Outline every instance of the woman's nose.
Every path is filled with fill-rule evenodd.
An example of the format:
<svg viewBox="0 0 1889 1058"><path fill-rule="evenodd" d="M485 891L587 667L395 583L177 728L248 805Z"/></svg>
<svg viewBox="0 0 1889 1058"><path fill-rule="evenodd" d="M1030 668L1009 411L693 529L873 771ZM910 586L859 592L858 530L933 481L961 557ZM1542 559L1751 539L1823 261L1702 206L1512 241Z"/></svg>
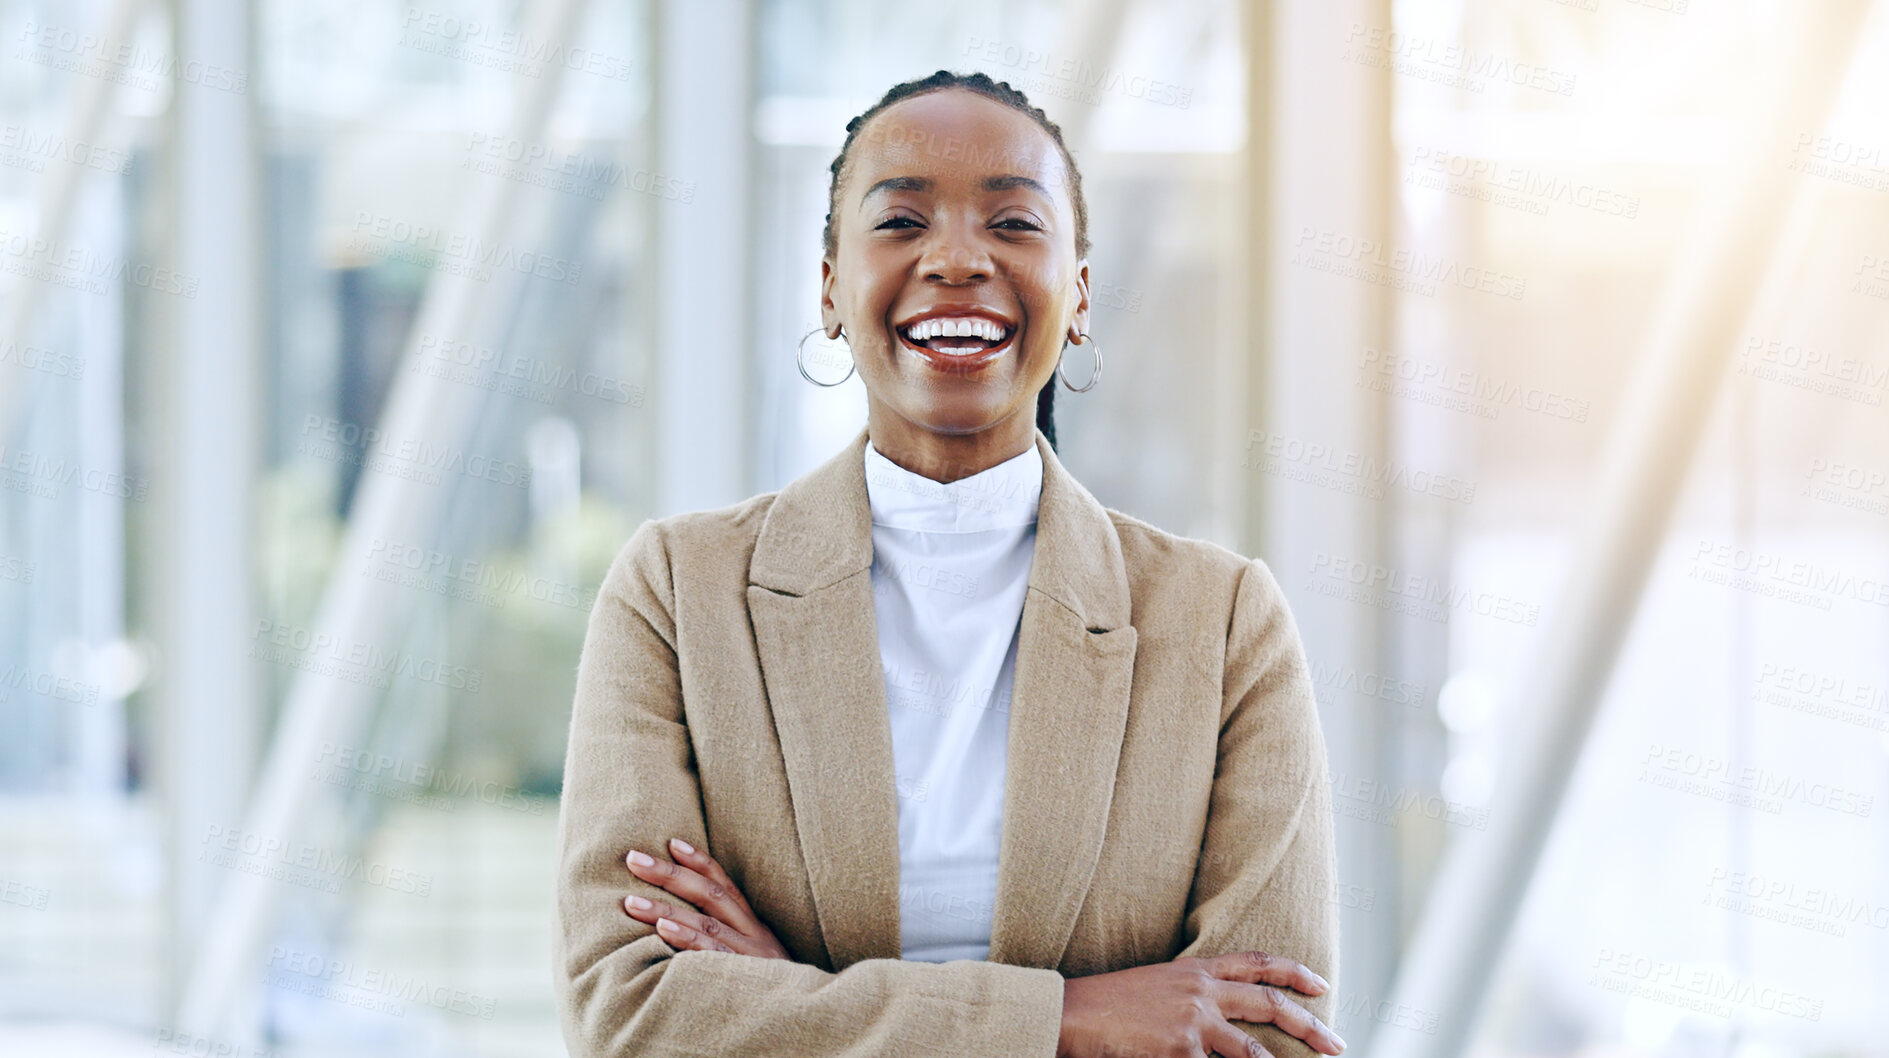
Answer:
<svg viewBox="0 0 1889 1058"><path fill-rule="evenodd" d="M989 279L993 271L993 262L979 239L950 225L940 225L932 229L919 265L926 279L936 279L951 285Z"/></svg>

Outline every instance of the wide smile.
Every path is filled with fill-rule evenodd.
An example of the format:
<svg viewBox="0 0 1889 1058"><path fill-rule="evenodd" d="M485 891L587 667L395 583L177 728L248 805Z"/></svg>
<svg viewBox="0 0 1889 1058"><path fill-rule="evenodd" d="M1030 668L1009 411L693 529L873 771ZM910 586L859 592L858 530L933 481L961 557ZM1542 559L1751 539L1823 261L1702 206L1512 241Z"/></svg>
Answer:
<svg viewBox="0 0 1889 1058"><path fill-rule="evenodd" d="M894 329L902 347L934 369L949 373L963 374L986 366L1012 348L1020 327L981 316L944 316L920 320Z"/></svg>

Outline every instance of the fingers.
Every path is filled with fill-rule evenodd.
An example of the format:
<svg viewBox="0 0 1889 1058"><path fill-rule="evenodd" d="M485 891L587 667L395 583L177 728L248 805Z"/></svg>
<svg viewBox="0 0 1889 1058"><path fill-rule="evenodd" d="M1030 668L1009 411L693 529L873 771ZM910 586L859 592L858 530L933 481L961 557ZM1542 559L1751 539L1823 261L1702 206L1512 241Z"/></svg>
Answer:
<svg viewBox="0 0 1889 1058"><path fill-rule="evenodd" d="M1316 1017L1278 988L1235 981L1221 981L1215 989L1222 1017L1258 1023L1269 1023L1306 1043L1323 1054L1337 1055L1343 1051L1347 1044Z"/></svg>
<svg viewBox="0 0 1889 1058"><path fill-rule="evenodd" d="M675 948L693 948L707 952L736 952L726 943L734 938L733 931L714 919L686 906L638 896L623 897L623 910L638 922L647 922L655 927L655 933Z"/></svg>
<svg viewBox="0 0 1889 1058"><path fill-rule="evenodd" d="M713 950L745 952L741 945L742 938L723 923L684 904L648 899L632 894L624 898L623 907L630 916L654 927L665 940L677 945L678 938L687 938L690 942L687 946ZM669 926L680 926L682 930L673 930Z"/></svg>
<svg viewBox="0 0 1889 1058"><path fill-rule="evenodd" d="M689 866L709 882L722 887L732 902L745 912L749 910L744 895L718 863L704 851L690 846L681 840L672 838L670 844L671 851L677 863Z"/></svg>
<svg viewBox="0 0 1889 1058"><path fill-rule="evenodd" d="M1225 980L1288 987L1306 995L1318 996L1330 988L1325 980L1295 960L1256 951L1242 951L1206 958L1207 970L1215 977Z"/></svg>
<svg viewBox="0 0 1889 1058"><path fill-rule="evenodd" d="M1223 1020L1219 1020L1202 1033L1202 1043L1208 1047L1211 1054L1226 1058L1275 1058L1272 1053L1249 1034Z"/></svg>
<svg viewBox="0 0 1889 1058"><path fill-rule="evenodd" d="M677 845L671 844L676 860L672 862L632 849L625 862L636 877L675 895L737 933L747 935L757 934L757 922L745 900L722 869L706 854L694 849L685 854Z"/></svg>
<svg viewBox="0 0 1889 1058"><path fill-rule="evenodd" d="M656 924L660 936L673 946L682 949L706 950L733 952L732 948L694 929L682 925L672 919L662 918Z"/></svg>

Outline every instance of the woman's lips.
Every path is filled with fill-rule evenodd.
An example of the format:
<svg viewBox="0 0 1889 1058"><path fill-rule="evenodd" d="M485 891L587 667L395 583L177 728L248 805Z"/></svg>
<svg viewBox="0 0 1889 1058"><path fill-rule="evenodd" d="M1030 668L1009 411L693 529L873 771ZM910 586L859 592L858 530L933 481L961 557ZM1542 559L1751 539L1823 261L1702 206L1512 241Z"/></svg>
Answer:
<svg viewBox="0 0 1889 1058"><path fill-rule="evenodd" d="M905 350L921 358L931 367L944 373L963 374L979 370L1009 350L1017 339L1020 328L1012 328L1003 341L986 348L980 347L961 352L953 352L930 348L913 342L900 330L894 329L898 340ZM965 341L964 339L941 338L932 340L945 343Z"/></svg>

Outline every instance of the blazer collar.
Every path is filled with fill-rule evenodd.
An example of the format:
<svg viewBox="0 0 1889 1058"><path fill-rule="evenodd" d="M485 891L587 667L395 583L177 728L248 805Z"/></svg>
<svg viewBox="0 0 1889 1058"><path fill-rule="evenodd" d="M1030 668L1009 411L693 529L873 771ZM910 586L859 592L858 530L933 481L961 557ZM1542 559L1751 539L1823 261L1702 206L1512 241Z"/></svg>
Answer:
<svg viewBox="0 0 1889 1058"><path fill-rule="evenodd" d="M873 555L869 505L863 470L864 450L870 439L864 427L842 451L780 490L766 517L751 562L749 583L794 595L809 595L870 567ZM1118 540L1107 511L1061 463L1039 427L1033 435L1044 469L1029 588L1041 591L1087 619L1087 626L1113 630L1129 621L1129 591Z"/></svg>
<svg viewBox="0 0 1889 1058"><path fill-rule="evenodd" d="M892 744L870 579L873 552L863 466L865 428L841 452L780 490L761 525L745 588L768 700L779 738L798 832L829 967L833 972L866 958L901 957L898 820ZM1039 428L1034 435L1044 470L1030 577L1023 610L1008 725L1004 813L989 961L1047 968L1059 966L1100 854L1126 720L1136 640L1120 543L1106 509L1063 467Z"/></svg>

